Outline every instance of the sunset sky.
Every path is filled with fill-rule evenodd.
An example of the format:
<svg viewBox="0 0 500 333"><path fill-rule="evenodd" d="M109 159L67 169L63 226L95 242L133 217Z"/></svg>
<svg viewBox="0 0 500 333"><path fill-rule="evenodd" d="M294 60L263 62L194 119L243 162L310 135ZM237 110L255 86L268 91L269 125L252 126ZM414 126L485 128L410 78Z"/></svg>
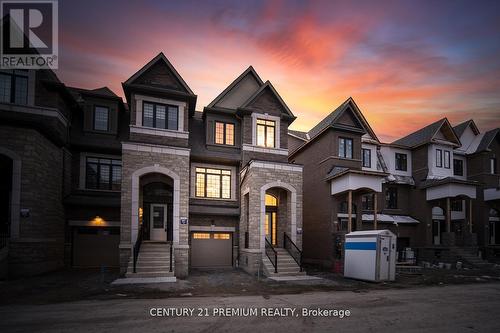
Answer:
<svg viewBox="0 0 500 333"><path fill-rule="evenodd" d="M482 131L500 126L500 1L221 1L102 1L65 1L59 1L60 33L59 76L67 85L88 88L108 86L119 95L123 95L121 83L162 50L198 97L197 109L201 110L249 65L253 65L263 80L270 80L297 118L290 128L307 131L351 95L355 100L381 140L391 141L444 116L454 124L473 117Z"/></svg>

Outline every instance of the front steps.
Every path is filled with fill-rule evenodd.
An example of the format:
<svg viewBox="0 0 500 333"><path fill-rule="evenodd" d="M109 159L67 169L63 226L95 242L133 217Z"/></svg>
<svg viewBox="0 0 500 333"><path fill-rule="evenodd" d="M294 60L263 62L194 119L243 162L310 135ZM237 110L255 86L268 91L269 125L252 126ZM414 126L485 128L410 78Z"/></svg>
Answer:
<svg viewBox="0 0 500 333"><path fill-rule="evenodd" d="M136 266L136 273L133 273L133 257L130 258L129 263L125 277L128 278L141 278L150 279L174 277L174 264L172 264L172 272L170 272L170 244L165 242L154 242L144 241L141 245ZM174 261L173 255L171 260Z"/></svg>
<svg viewBox="0 0 500 333"><path fill-rule="evenodd" d="M301 272L298 264L288 252L288 251L282 248L273 248L276 250L278 257L278 273L275 273L275 269L270 260L266 255L263 255L263 260L264 274L269 277L282 277L289 276L287 277L298 276L302 276L306 275L306 271Z"/></svg>
<svg viewBox="0 0 500 333"><path fill-rule="evenodd" d="M480 258L478 254L477 249L473 248L461 247L455 247L450 249L457 257L467 265L471 266L475 268L491 268L495 265L481 258Z"/></svg>

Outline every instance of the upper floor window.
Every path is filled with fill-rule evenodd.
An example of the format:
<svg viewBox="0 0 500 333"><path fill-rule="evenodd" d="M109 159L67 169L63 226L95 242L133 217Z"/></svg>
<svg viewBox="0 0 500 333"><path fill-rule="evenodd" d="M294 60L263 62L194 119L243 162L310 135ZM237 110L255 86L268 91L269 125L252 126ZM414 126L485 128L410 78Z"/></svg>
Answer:
<svg viewBox="0 0 500 333"><path fill-rule="evenodd" d="M228 145L234 145L234 124L230 123L219 122L215 122L215 143L217 144Z"/></svg>
<svg viewBox="0 0 500 333"><path fill-rule="evenodd" d="M443 159L442 151L441 149L436 149L436 167L442 167L442 157Z"/></svg>
<svg viewBox="0 0 500 333"><path fill-rule="evenodd" d="M202 168L198 167L195 169L196 175L195 192L195 196L204 198L227 199L231 199L231 171L229 170L210 168Z"/></svg>
<svg viewBox="0 0 500 333"><path fill-rule="evenodd" d="M496 158L490 158L490 173L492 174L496 174L497 172L497 162Z"/></svg>
<svg viewBox="0 0 500 333"><path fill-rule="evenodd" d="M386 208L389 209L397 209L397 188L393 187L391 187L386 190Z"/></svg>
<svg viewBox="0 0 500 333"><path fill-rule="evenodd" d="M349 138L341 138L343 137L339 138L339 157L351 159L353 158L353 140Z"/></svg>
<svg viewBox="0 0 500 333"><path fill-rule="evenodd" d="M157 128L161 129L178 130L178 106L147 102L143 102L143 126Z"/></svg>
<svg viewBox="0 0 500 333"><path fill-rule="evenodd" d="M119 191L121 187L121 170L122 166L121 160L117 159L103 158L91 157L87 157L86 162L86 188L91 189L108 190Z"/></svg>
<svg viewBox="0 0 500 333"><path fill-rule="evenodd" d="M363 147L362 152L362 166L367 168L371 168L371 150L369 149L364 149Z"/></svg>
<svg viewBox="0 0 500 333"><path fill-rule="evenodd" d="M453 162L453 169L454 175L458 176L462 176L464 175L463 160L459 159L454 159Z"/></svg>
<svg viewBox="0 0 500 333"><path fill-rule="evenodd" d="M0 102L12 103L19 104L27 104L28 90L28 77L14 74L0 73Z"/></svg>
<svg viewBox="0 0 500 333"><path fill-rule="evenodd" d="M407 154L399 153L395 153L395 170L402 171L407 171Z"/></svg>
<svg viewBox="0 0 500 333"><path fill-rule="evenodd" d="M451 165L450 167L450 151L446 150L444 152L444 168L450 169Z"/></svg>
<svg viewBox="0 0 500 333"><path fill-rule="evenodd" d="M109 129L109 109L108 107L100 106L95 106L94 110L93 127L94 130L104 131L108 131Z"/></svg>
<svg viewBox="0 0 500 333"><path fill-rule="evenodd" d="M275 131L276 125L275 121L260 119L256 119L257 127L257 145L270 148L275 148Z"/></svg>
<svg viewBox="0 0 500 333"><path fill-rule="evenodd" d="M362 196L362 209L365 210L374 210L374 207L373 194L366 194Z"/></svg>

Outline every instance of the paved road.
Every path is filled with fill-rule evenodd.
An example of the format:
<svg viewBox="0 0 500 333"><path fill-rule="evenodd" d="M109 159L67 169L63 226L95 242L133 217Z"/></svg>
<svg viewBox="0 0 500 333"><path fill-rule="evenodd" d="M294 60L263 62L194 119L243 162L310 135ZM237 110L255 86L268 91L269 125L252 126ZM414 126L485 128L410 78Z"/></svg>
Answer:
<svg viewBox="0 0 500 333"><path fill-rule="evenodd" d="M136 299L128 299L97 301L86 301L45 305L13 306L0 307L0 332L51 332L55 331L88 332L114 331L121 332L237 332L245 331L262 332L400 332L500 332L500 284L475 284L400 290L372 291L365 293L343 292L322 292L293 295L230 297L193 297L152 300ZM282 317L263 317L259 316L239 317L225 317L213 316L214 308L255 308L260 314L263 307L297 309L292 316ZM194 311L192 317L151 317L150 312L152 307L162 309L161 313L166 314L169 308L182 309L207 308L210 315L206 317L198 317L198 310ZM342 319L335 317L304 317L301 313L295 316L302 308L349 309L351 315Z"/></svg>

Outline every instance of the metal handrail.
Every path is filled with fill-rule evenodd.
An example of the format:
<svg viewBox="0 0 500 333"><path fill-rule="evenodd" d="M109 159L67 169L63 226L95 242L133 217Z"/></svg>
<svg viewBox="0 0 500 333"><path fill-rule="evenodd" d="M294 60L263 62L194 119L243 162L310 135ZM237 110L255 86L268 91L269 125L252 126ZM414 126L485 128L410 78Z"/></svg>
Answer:
<svg viewBox="0 0 500 333"><path fill-rule="evenodd" d="M266 255L269 259L274 268L275 273L278 273L278 263L277 252L267 238L265 238L265 249ZM273 260L269 254L269 253L268 249L272 250L272 251L274 255L274 263Z"/></svg>
<svg viewBox="0 0 500 333"><path fill-rule="evenodd" d="M170 263L169 272L172 272L173 267L172 263L173 259L173 242L170 242Z"/></svg>
<svg viewBox="0 0 500 333"><path fill-rule="evenodd" d="M133 273L136 273L136 266L139 252L142 241L143 235L143 228L142 223L139 228L137 239L134 245L133 254Z"/></svg>
<svg viewBox="0 0 500 333"><path fill-rule="evenodd" d="M302 266L302 252L286 233L285 231L284 233L284 237L283 244L284 247L289 253L299 266L301 273L303 269ZM292 250L292 246L295 250L295 254Z"/></svg>

